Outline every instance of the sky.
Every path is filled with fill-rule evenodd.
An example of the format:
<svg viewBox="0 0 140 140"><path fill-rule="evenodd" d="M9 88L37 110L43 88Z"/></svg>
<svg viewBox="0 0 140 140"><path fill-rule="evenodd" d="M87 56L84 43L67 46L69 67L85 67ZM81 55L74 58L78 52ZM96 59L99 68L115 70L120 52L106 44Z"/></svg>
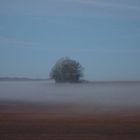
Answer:
<svg viewBox="0 0 140 140"><path fill-rule="evenodd" d="M19 77L42 78L48 78L52 67L59 58L64 57L69 57L78 61L79 61L84 68L84 79L97 81L120 80L140 80L140 7L140 0L65 0L0 0L0 77Z"/></svg>

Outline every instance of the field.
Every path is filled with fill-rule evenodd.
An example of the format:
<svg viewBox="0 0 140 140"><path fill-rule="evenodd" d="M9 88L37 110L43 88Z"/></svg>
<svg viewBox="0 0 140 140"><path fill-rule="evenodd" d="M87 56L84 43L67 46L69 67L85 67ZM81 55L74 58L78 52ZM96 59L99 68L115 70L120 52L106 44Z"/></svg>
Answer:
<svg viewBox="0 0 140 140"><path fill-rule="evenodd" d="M103 82L83 84L57 84L42 82L0 82L0 100L1 98L0 107L0 140L67 140L132 140L140 140L140 82Z"/></svg>

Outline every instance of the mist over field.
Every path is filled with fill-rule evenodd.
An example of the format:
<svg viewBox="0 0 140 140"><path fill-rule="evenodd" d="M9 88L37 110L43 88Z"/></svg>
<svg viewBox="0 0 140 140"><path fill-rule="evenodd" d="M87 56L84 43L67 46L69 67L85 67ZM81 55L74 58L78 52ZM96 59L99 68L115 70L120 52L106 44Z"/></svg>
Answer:
<svg viewBox="0 0 140 140"><path fill-rule="evenodd" d="M30 103L28 102L42 104L46 106L53 105L61 105L69 111L71 110L78 109L77 111L88 111L92 112L113 111L129 111L127 110L134 111L140 111L140 82L96 82L88 83L66 84L57 84L49 82L41 81L37 81L33 82L0 82L0 100L2 101L25 102Z"/></svg>

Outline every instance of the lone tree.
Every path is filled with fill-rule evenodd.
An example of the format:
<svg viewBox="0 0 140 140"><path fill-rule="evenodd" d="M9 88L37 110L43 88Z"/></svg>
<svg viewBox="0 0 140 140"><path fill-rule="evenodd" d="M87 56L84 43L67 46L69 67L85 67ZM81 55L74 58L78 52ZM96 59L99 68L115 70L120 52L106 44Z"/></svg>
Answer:
<svg viewBox="0 0 140 140"><path fill-rule="evenodd" d="M55 80L57 82L71 82L71 83L75 82L79 82L81 77L83 76L83 68L80 64L80 63L74 60L67 58L62 58L58 60L52 69L50 74L50 78Z"/></svg>

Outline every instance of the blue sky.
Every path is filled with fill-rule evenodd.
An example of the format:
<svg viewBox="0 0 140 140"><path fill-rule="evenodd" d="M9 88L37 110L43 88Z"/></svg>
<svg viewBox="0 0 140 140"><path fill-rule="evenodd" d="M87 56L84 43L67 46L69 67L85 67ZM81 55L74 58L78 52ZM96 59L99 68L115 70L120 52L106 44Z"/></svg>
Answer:
<svg viewBox="0 0 140 140"><path fill-rule="evenodd" d="M40 78L47 78L52 67L59 58L67 56L80 62L84 66L85 79L94 80L140 80L140 22L140 0L72 0L6 0L0 0L0 77L11 76Z"/></svg>

